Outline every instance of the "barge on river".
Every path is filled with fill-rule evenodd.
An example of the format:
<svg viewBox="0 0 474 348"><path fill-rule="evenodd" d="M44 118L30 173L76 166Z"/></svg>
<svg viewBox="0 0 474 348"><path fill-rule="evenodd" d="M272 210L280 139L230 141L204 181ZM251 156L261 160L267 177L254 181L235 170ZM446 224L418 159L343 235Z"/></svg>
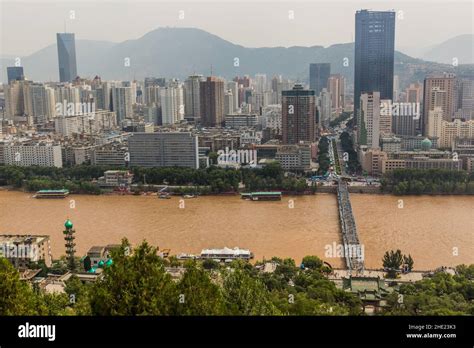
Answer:
<svg viewBox="0 0 474 348"><path fill-rule="evenodd" d="M282 193L278 191L275 191L271 192L259 192L241 193L241 198L243 199L255 201L280 201L282 198Z"/></svg>
<svg viewBox="0 0 474 348"><path fill-rule="evenodd" d="M62 190L41 190L37 191L35 195L32 197L37 198L51 198L56 199L61 198L65 198L69 195L69 191L65 189L60 189Z"/></svg>

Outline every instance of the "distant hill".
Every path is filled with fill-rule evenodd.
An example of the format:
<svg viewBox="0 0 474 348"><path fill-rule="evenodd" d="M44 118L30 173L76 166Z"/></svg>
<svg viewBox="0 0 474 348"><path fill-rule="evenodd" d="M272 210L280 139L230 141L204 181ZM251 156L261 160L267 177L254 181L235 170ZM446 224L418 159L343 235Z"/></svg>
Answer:
<svg viewBox="0 0 474 348"><path fill-rule="evenodd" d="M83 77L91 77L98 75L107 80L116 79L123 80L142 79L147 76L176 77L182 79L194 72L209 76L212 67L213 74L229 78L238 75L261 73L266 73L269 77L278 74L304 82L308 80L309 63L326 62L331 63L331 73L342 73L351 85L354 74L353 67L354 43L336 44L326 48L321 46L303 47L299 46L289 47L276 47L248 48L234 44L208 32L193 28L158 28L138 39L115 43L100 41L78 40L76 46L78 73ZM22 62L28 79L42 81L58 81L57 49L55 44L22 58ZM427 73L435 71L448 71L454 68L450 65L426 62L395 51L395 74L400 75L401 86L409 79L418 78L422 80ZM6 66L14 64L12 59L1 59L1 80L6 81ZM130 67L126 67L124 63L126 58L130 58ZM238 66L233 65L236 57L239 62ZM347 57L347 67L343 64Z"/></svg>
<svg viewBox="0 0 474 348"><path fill-rule="evenodd" d="M452 64L455 56L458 60L458 64L474 64L474 35L467 34L454 37L440 44L433 47L425 53L422 57L425 60L448 64Z"/></svg>

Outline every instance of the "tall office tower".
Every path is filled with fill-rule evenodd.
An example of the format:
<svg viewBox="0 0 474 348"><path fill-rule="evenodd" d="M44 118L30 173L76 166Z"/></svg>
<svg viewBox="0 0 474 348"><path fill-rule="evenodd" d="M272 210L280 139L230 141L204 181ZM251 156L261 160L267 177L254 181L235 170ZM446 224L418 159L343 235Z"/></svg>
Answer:
<svg viewBox="0 0 474 348"><path fill-rule="evenodd" d="M144 81L144 84L145 88L150 86L154 86L165 87L166 85L166 79L164 78L158 78L150 77L146 77Z"/></svg>
<svg viewBox="0 0 474 348"><path fill-rule="evenodd" d="M5 108L6 112L6 119L13 120L17 116L23 116L24 112L24 82L22 81L13 80L10 84L4 87Z"/></svg>
<svg viewBox="0 0 474 348"><path fill-rule="evenodd" d="M394 75L393 80L393 98L390 99L393 99L393 102L397 102L399 101L400 89L399 77L398 75Z"/></svg>
<svg viewBox="0 0 474 348"><path fill-rule="evenodd" d="M329 93L331 94L331 98L332 108L336 113L340 113L344 110L345 102L345 78L340 74L334 74L329 76L328 83Z"/></svg>
<svg viewBox="0 0 474 348"><path fill-rule="evenodd" d="M160 98L162 121L162 125L167 125L174 124L184 119L184 111L183 90L181 86L177 87L166 87L160 89Z"/></svg>
<svg viewBox="0 0 474 348"><path fill-rule="evenodd" d="M330 76L330 63L311 63L309 69L309 79L310 89L315 91L315 93L317 96L321 93L322 89L328 87L328 80Z"/></svg>
<svg viewBox="0 0 474 348"><path fill-rule="evenodd" d="M116 114L117 119L117 123L120 124L124 120L128 118L133 118L133 112L132 103L133 105L132 88L130 87L112 87L112 98L113 110Z"/></svg>
<svg viewBox="0 0 474 348"><path fill-rule="evenodd" d="M393 93L394 51L395 25L395 11L377 11L361 10L356 12L355 19L355 56L354 69L355 73L354 82L354 115L356 115L359 107L361 93L368 93L376 91L380 92L380 99L393 99Z"/></svg>
<svg viewBox="0 0 474 348"><path fill-rule="evenodd" d="M406 93L405 102L414 103L421 103L422 97L422 91L423 87L422 84L418 83L414 83L410 84L408 88L406 88Z"/></svg>
<svg viewBox="0 0 474 348"><path fill-rule="evenodd" d="M7 70L8 84L12 83L10 82L12 81L16 81L23 80L25 79L23 69L24 68L20 66L16 66L14 67L7 67Z"/></svg>
<svg viewBox="0 0 474 348"><path fill-rule="evenodd" d="M328 128L330 123L332 106L331 104L332 98L331 94L330 94L326 88L322 88L319 99L319 113L320 117L319 121L319 125L325 128Z"/></svg>
<svg viewBox="0 0 474 348"><path fill-rule="evenodd" d="M152 85L145 87L144 94L144 101L147 106L151 106L155 105L156 106L160 106L160 90L162 87L155 85Z"/></svg>
<svg viewBox="0 0 474 348"><path fill-rule="evenodd" d="M365 93L360 96L360 107L358 121L359 121L358 128L358 140L360 145L365 145L369 148L379 148L380 126L380 92L372 92L368 93Z"/></svg>
<svg viewBox="0 0 474 348"><path fill-rule="evenodd" d="M229 81L228 83L227 81L227 90L230 90L232 93L234 99L233 100L233 112L236 112L239 108L239 90L237 82L233 81Z"/></svg>
<svg viewBox="0 0 474 348"><path fill-rule="evenodd" d="M311 142L315 141L316 135L316 98L314 90L305 90L301 84L296 84L292 90L286 90L282 92L282 128L283 144L297 144L301 141L307 141Z"/></svg>
<svg viewBox="0 0 474 348"><path fill-rule="evenodd" d="M379 130L381 135L385 135L387 136L391 134L392 132L392 117L399 117L397 116L393 116L390 108L387 109L389 110L384 110L384 112L380 111ZM392 104L392 100L381 100L381 105L391 106Z"/></svg>
<svg viewBox="0 0 474 348"><path fill-rule="evenodd" d="M130 161L130 166L151 167L170 167L177 166L182 167L199 168L198 141L197 137L188 132L171 132L167 133L134 133L128 140L129 145Z"/></svg>
<svg viewBox="0 0 474 348"><path fill-rule="evenodd" d="M234 97L232 93L232 90L227 90L226 92L225 90L224 101L224 115L226 116L234 113L234 104L233 106L234 101Z"/></svg>
<svg viewBox="0 0 474 348"><path fill-rule="evenodd" d="M448 74L446 73L441 76L434 76L425 78L424 82L423 117L421 126L423 134L426 135L429 128L429 112L433 110L436 107L441 107L443 114L443 120L451 121L454 113L454 90L455 78L454 74Z"/></svg>
<svg viewBox="0 0 474 348"><path fill-rule="evenodd" d="M72 33L57 33L57 44L58 54L59 72L60 82L72 82L77 76L76 54L75 47L75 35Z"/></svg>
<svg viewBox="0 0 474 348"><path fill-rule="evenodd" d="M185 109L185 113L184 118L191 121L199 121L201 117L200 110L200 82L204 80L203 75L191 75L185 80L184 85L185 103L184 101Z"/></svg>
<svg viewBox="0 0 474 348"><path fill-rule="evenodd" d="M206 81L200 81L200 98L201 120L201 124L206 127L210 127L221 126L224 120L224 81L216 77L207 77Z"/></svg>
<svg viewBox="0 0 474 348"><path fill-rule="evenodd" d="M262 93L267 90L267 78L266 74L255 74L254 84L254 88L257 93Z"/></svg>

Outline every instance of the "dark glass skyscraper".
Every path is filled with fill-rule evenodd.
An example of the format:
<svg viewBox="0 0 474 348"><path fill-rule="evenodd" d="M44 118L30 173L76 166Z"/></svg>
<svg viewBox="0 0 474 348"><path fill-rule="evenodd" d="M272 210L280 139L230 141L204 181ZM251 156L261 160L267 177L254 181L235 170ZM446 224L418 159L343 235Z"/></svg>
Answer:
<svg viewBox="0 0 474 348"><path fill-rule="evenodd" d="M328 81L330 74L330 63L310 63L310 74L309 79L310 89L315 91L316 96L320 96L319 95L322 89L328 87Z"/></svg>
<svg viewBox="0 0 474 348"><path fill-rule="evenodd" d="M367 92L380 91L380 99L393 99L394 48L395 28L395 12L391 11L375 11L361 10L356 12L355 21L355 67L354 90L354 111L356 116L359 108L361 94Z"/></svg>
<svg viewBox="0 0 474 348"><path fill-rule="evenodd" d="M24 76L23 67L19 67L15 66L16 67L7 67L7 71L8 83L10 84L11 81L18 80L23 80L24 78Z"/></svg>
<svg viewBox="0 0 474 348"><path fill-rule="evenodd" d="M60 82L70 82L74 80L77 76L76 54L75 49L75 37L73 33L57 33L57 42L58 54L59 72Z"/></svg>

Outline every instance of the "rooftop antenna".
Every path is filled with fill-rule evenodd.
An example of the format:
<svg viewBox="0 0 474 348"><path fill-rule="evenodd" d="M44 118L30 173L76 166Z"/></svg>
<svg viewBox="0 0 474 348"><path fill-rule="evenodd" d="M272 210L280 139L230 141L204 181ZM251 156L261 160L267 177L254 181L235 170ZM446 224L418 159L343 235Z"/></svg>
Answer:
<svg viewBox="0 0 474 348"><path fill-rule="evenodd" d="M211 63L210 70L210 76L212 76L213 72L212 68L212 64Z"/></svg>

